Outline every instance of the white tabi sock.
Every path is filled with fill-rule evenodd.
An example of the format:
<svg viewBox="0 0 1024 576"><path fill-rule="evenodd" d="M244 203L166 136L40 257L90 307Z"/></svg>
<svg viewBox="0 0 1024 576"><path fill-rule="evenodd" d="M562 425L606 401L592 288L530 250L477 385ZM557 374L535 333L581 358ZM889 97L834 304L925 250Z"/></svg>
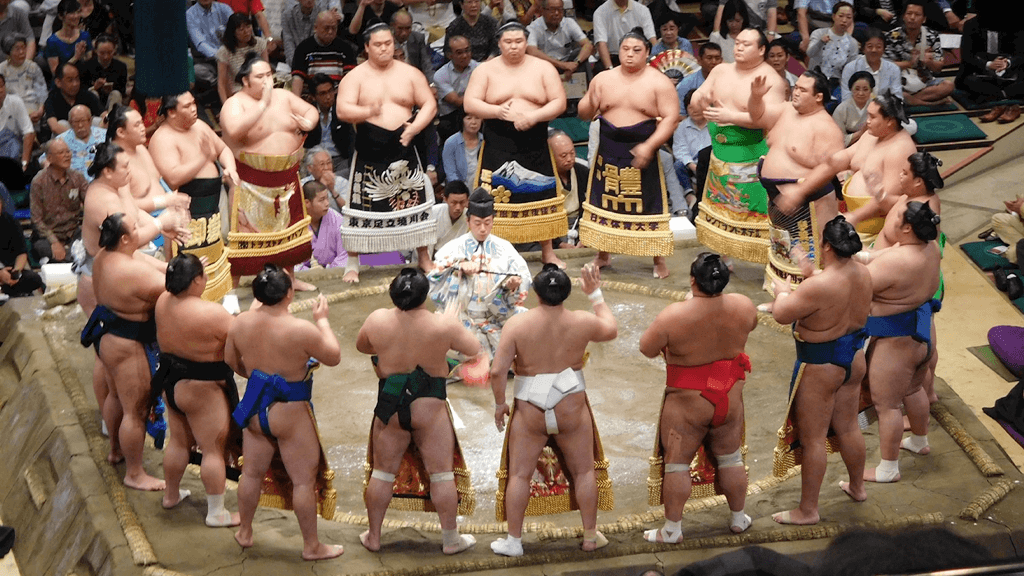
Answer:
<svg viewBox="0 0 1024 576"><path fill-rule="evenodd" d="M524 553L521 540L521 537L517 538L507 534L507 538L497 540L491 543L491 548L494 553L500 555L514 557L522 556Z"/></svg>
<svg viewBox="0 0 1024 576"><path fill-rule="evenodd" d="M876 482L893 482L899 474L899 464L898 460L889 460L881 459L876 469Z"/></svg>
<svg viewBox="0 0 1024 576"><path fill-rule="evenodd" d="M912 434L908 437L903 439L900 444L901 448L906 449L919 454L925 449L929 447L927 435L916 435Z"/></svg>
<svg viewBox="0 0 1024 576"><path fill-rule="evenodd" d="M217 527L230 526L232 522L231 513L224 508L224 494L214 495L208 494L206 498L208 506L208 513L204 523L211 527Z"/></svg>
<svg viewBox="0 0 1024 576"><path fill-rule="evenodd" d="M746 530L752 524L752 520L743 510L736 512L731 510L730 530L735 533L740 533Z"/></svg>

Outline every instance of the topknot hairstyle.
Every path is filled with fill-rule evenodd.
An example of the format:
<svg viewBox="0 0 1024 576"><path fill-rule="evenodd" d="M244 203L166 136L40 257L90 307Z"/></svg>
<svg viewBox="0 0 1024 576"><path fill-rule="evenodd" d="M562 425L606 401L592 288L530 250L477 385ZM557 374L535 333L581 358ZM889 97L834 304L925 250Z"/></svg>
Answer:
<svg viewBox="0 0 1024 576"><path fill-rule="evenodd" d="M822 241L831 246L836 255L842 258L849 258L860 251L864 247L854 226L846 220L841 213L824 225L822 233Z"/></svg>
<svg viewBox="0 0 1024 576"><path fill-rule="evenodd" d="M571 282L566 272L553 263L546 263L533 280L533 287L543 305L554 306L560 305L571 294Z"/></svg>
<svg viewBox="0 0 1024 576"><path fill-rule="evenodd" d="M389 294L393 303L401 310L408 311L417 308L425 302L429 289L429 282L424 274L419 268L405 267L400 272L392 281L389 287Z"/></svg>
<svg viewBox="0 0 1024 576"><path fill-rule="evenodd" d="M716 295L722 292L729 280L730 274L727 266L721 259L721 255L711 252L701 252L691 265L690 273L703 293L710 295Z"/></svg>
<svg viewBox="0 0 1024 576"><path fill-rule="evenodd" d="M292 286L292 281L288 274L279 266L268 262L256 276L252 283L252 288L255 299L265 305L272 306L281 302L287 295Z"/></svg>

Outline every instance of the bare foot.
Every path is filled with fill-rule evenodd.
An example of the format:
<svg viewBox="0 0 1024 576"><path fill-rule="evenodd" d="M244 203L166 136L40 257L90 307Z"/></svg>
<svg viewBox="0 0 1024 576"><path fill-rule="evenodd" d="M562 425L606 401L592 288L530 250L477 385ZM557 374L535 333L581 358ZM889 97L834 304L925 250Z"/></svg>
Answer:
<svg viewBox="0 0 1024 576"><path fill-rule="evenodd" d="M586 552L593 551L608 545L609 541L603 535L600 531L596 531L596 536L592 539L584 538L581 545L581 549Z"/></svg>
<svg viewBox="0 0 1024 576"><path fill-rule="evenodd" d="M610 254L606 252L599 252L595 258L592 263L599 268L607 267L610 263Z"/></svg>
<svg viewBox="0 0 1024 576"><path fill-rule="evenodd" d="M772 519L779 524L794 525L810 525L817 524L820 519L818 514L810 515L806 515L797 509L772 514Z"/></svg>
<svg viewBox="0 0 1024 576"><path fill-rule="evenodd" d="M303 559L308 561L329 559L338 557L342 555L344 551L343 545L327 545L320 542L317 547L311 552L303 551L302 555Z"/></svg>
<svg viewBox="0 0 1024 576"><path fill-rule="evenodd" d="M555 264L558 268L562 269L566 269L566 265L564 261L559 258L553 253L546 259L542 258L542 262L546 264L548 263Z"/></svg>
<svg viewBox="0 0 1024 576"><path fill-rule="evenodd" d="M869 482L888 483L896 482L900 480L901 476L898 472L891 478L886 478L878 476L876 472L876 468L872 468L870 469L866 469L864 473L864 480Z"/></svg>
<svg viewBox="0 0 1024 576"><path fill-rule="evenodd" d="M244 536L242 534L242 530L237 531L234 536L237 543L243 548L248 548L253 546L253 536L251 530L249 530L248 534Z"/></svg>
<svg viewBox="0 0 1024 576"><path fill-rule="evenodd" d="M316 291L317 287L312 284L299 279L295 277L293 284L293 290L301 292Z"/></svg>
<svg viewBox="0 0 1024 576"><path fill-rule="evenodd" d="M162 506L166 509L170 509L175 507L192 494L189 490L182 489L178 489L177 499L169 499L169 495L166 492L162 500Z"/></svg>
<svg viewBox="0 0 1024 576"><path fill-rule="evenodd" d="M664 257L654 257L654 266L653 273L654 277L660 279L666 279L669 275L669 271Z"/></svg>
<svg viewBox="0 0 1024 576"><path fill-rule="evenodd" d="M356 270L349 270L344 274L343 278L343 282L350 283L359 283L359 272Z"/></svg>
<svg viewBox="0 0 1024 576"><path fill-rule="evenodd" d="M867 498L867 493L862 483L858 490L854 490L850 482L839 481L839 486L843 492L847 494L850 498L856 502L864 502Z"/></svg>
<svg viewBox="0 0 1024 576"><path fill-rule="evenodd" d="M159 491L165 489L165 481L151 476L144 473L139 476L134 478L126 475L124 479L124 483L127 487L144 491Z"/></svg>
<svg viewBox="0 0 1024 576"><path fill-rule="evenodd" d="M372 552L377 552L380 548L380 544L379 537L371 539L369 530L362 532L359 537L360 541L364 547L368 550Z"/></svg>
<svg viewBox="0 0 1024 576"><path fill-rule="evenodd" d="M109 464L115 465L119 464L124 461L124 456L118 451L112 450L108 453L107 460Z"/></svg>

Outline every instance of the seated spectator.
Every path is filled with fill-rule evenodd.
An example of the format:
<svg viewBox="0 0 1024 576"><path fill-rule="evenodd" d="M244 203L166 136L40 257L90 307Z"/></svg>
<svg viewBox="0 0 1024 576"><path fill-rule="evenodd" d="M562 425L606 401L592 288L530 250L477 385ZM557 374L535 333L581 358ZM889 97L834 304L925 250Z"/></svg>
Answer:
<svg viewBox="0 0 1024 576"><path fill-rule="evenodd" d="M600 70L609 69L619 64L618 57L618 50L623 36L635 27L641 27L645 36L653 46L657 41L654 24L649 9L635 0L608 0L599 6L594 13L593 22L593 36L599 58Z"/></svg>
<svg viewBox="0 0 1024 576"><path fill-rule="evenodd" d="M348 175L353 151L353 129L351 125L338 119L335 109L337 90L337 84L328 76L324 74L318 74L313 77L314 91L314 102L320 117L318 124L308 132L303 146L309 149L318 146L324 148L328 153L332 162L334 172Z"/></svg>
<svg viewBox="0 0 1024 576"><path fill-rule="evenodd" d="M81 8L81 28L89 33L90 37L94 39L94 49L96 44L95 40L107 33L113 21L112 15L113 9L110 5L94 0L79 0Z"/></svg>
<svg viewBox="0 0 1024 576"><path fill-rule="evenodd" d="M101 103L106 110L110 110L115 104L122 104L127 92L128 69L125 63L115 58L116 50L116 43L113 37L106 35L102 35L95 41L95 56L83 64L80 68L83 84L90 87L90 91L97 95Z"/></svg>
<svg viewBox="0 0 1024 576"><path fill-rule="evenodd" d="M80 236L83 218L83 201L88 181L83 173L71 168L72 154L64 140L56 137L45 146L49 164L33 178L30 191L30 207L33 230L32 246L35 257L41 261L45 258L52 262L71 262L71 243Z"/></svg>
<svg viewBox="0 0 1024 576"><path fill-rule="evenodd" d="M29 20L29 12L23 5L12 4L10 0L0 0L0 52L3 58L7 58L9 54L6 41L16 36L20 36L26 39L26 59L30 61L36 57L36 46L35 35Z"/></svg>
<svg viewBox="0 0 1024 576"><path fill-rule="evenodd" d="M844 134L844 142L847 147L858 141L866 129L867 107L872 98L874 87L874 77L867 71L857 71L850 78L846 90L851 94L851 98L845 99L837 106L832 115L834 119Z"/></svg>
<svg viewBox="0 0 1024 576"><path fill-rule="evenodd" d="M46 83L43 73L38 64L27 58L27 41L25 37L18 35L13 35L3 40L4 50L7 54L7 59L0 63L0 73L6 80L7 91L21 98L33 124L37 126L43 114L43 104L47 95Z"/></svg>
<svg viewBox="0 0 1024 576"><path fill-rule="evenodd" d="M481 0L462 0L462 13L446 28L446 38L460 36L469 40L472 53L472 59L478 62L482 62L498 53L497 38L498 21L488 14L481 13Z"/></svg>
<svg viewBox="0 0 1024 576"><path fill-rule="evenodd" d="M61 28L48 38L46 46L43 52L52 73L56 73L58 65L67 62L79 65L92 57L92 41L89 33L81 28L81 7L78 0L61 0L57 10L57 16L61 24Z"/></svg>
<svg viewBox="0 0 1024 576"><path fill-rule="evenodd" d="M338 22L342 20L340 0L299 0L289 6L285 3L282 13L281 21L282 29L282 44L285 55L285 62L290 65L294 58L294 52L299 43L312 35L314 30L314 25L317 15L323 12L331 12Z"/></svg>
<svg viewBox="0 0 1024 576"><path fill-rule="evenodd" d="M863 47L863 54L857 57L843 68L841 80L842 97L843 101L850 99L851 95L849 87L852 75L857 72L864 71L871 74L874 80L875 96L888 93L900 98L904 97L900 69L896 64L882 57L886 47L887 37L885 33L872 27L867 33Z"/></svg>
<svg viewBox="0 0 1024 576"><path fill-rule="evenodd" d="M46 287L39 274L31 270L28 266L28 255L21 225L13 216L2 210L0 205L0 301L13 297L29 296L44 291Z"/></svg>
<svg viewBox="0 0 1024 576"><path fill-rule="evenodd" d="M229 17L224 32L222 46L217 50L216 57L218 74L217 78L218 92L222 103L236 92L241 89L241 84L236 77L238 72L249 53L256 53L261 60L268 61L268 44L266 38L254 36L252 22L248 15L236 12Z"/></svg>
<svg viewBox="0 0 1024 576"><path fill-rule="evenodd" d="M313 91L312 85L306 86L316 74L326 74L336 82L340 81L346 67L354 67L360 50L356 45L338 34L339 21L333 11L326 11L318 14L314 27L313 35L302 41L296 48L292 63L292 92L301 96L305 90Z"/></svg>
<svg viewBox="0 0 1024 576"><path fill-rule="evenodd" d="M684 102L684 97L689 91L698 89L702 85L713 68L723 61L721 48L716 44L712 42L706 42L699 47L698 52L698 62L700 69L693 72L685 77L678 83L676 87L680 105L680 109L681 115L686 113L687 108Z"/></svg>
<svg viewBox="0 0 1024 576"><path fill-rule="evenodd" d="M0 162L0 179L7 185L16 190L23 188L25 183L24 173L28 166L36 136L30 117L22 100L16 95L7 93L5 76L0 75Z"/></svg>
<svg viewBox="0 0 1024 576"><path fill-rule="evenodd" d="M924 0L907 0L903 16L903 25L889 32L885 53L885 58L892 61L902 70L903 84L903 99L909 105L930 105L944 102L954 89L953 82L934 77L934 74L940 71L944 65L939 33L924 26Z"/></svg>
<svg viewBox="0 0 1024 576"><path fill-rule="evenodd" d="M669 19L675 20L679 28L679 36L685 38L698 22L697 16L683 9L686 3L678 0L652 0L646 4L656 30ZM700 8L705 22L714 22L719 0L702 0ZM577 16L579 16L582 2L574 1ZM771 2L776 0L756 0L762 3L766 1Z"/></svg>
<svg viewBox="0 0 1024 576"><path fill-rule="evenodd" d="M748 14L745 3L741 0L728 0L724 8L720 26L709 34L709 41L715 43L720 47L723 61L728 62L734 62L734 49L736 36L743 30L750 27Z"/></svg>
<svg viewBox="0 0 1024 576"><path fill-rule="evenodd" d="M342 241L341 232L342 214L330 207L328 199L328 188L321 182L313 180L303 184L302 188L306 211L310 218L310 228L313 234L312 245L312 255L310 260L297 266L295 270L306 270L313 267L332 268L342 268L348 263L348 254L345 250Z"/></svg>
<svg viewBox="0 0 1024 576"><path fill-rule="evenodd" d="M435 73L435 83L437 88L438 106L438 136L442 142L455 133L461 130L464 112L463 105L463 98L472 72L479 63L472 58L470 42L467 38L460 36L447 37L447 46L446 53L450 60Z"/></svg>
<svg viewBox="0 0 1024 576"><path fill-rule="evenodd" d="M334 170L332 160L327 150L319 146L315 146L306 151L303 162L303 172L308 175L301 182L317 181L323 184L328 191L328 197L333 208L339 211L347 204L350 189L347 177L339 174Z"/></svg>
<svg viewBox="0 0 1024 576"><path fill-rule="evenodd" d="M659 25L659 41L651 48L651 58L669 50L682 50L695 56L692 44L688 39L679 36L681 25L681 18L672 13Z"/></svg>
<svg viewBox="0 0 1024 576"><path fill-rule="evenodd" d="M106 140L106 130L94 125L92 114L88 107L81 105L75 105L69 113L69 122L71 129L55 136L53 140L63 140L70 150L72 155L70 167L84 175L89 182L93 179L87 175L88 167L92 164L96 151L96 146ZM45 162L48 158L44 156L40 158L40 163Z"/></svg>
<svg viewBox="0 0 1024 576"><path fill-rule="evenodd" d="M393 15L402 8L402 4L394 3L389 0L358 0L356 10L348 24L347 30L349 35L354 38L361 38L366 29L370 26L378 23L382 23L390 25Z"/></svg>
<svg viewBox="0 0 1024 576"><path fill-rule="evenodd" d="M744 0L750 27L764 31L768 39L772 40L777 37L778 11L778 0ZM725 7L729 0L719 0L714 20L713 30L719 30L724 17Z"/></svg>
<svg viewBox="0 0 1024 576"><path fill-rule="evenodd" d="M593 54L593 45L575 20L564 18L564 0L542 0L540 12L542 17L535 20L527 27L527 54L549 61L562 74L569 78L576 72L586 70L588 58Z"/></svg>
<svg viewBox="0 0 1024 576"><path fill-rule="evenodd" d="M44 105L44 119L46 124L42 132L49 132L55 135L62 133L70 128L69 119L69 114L73 106L81 104L86 106L95 117L102 114L103 110L98 98L87 90L82 89L79 70L73 63L65 63L58 67L54 79L55 88L51 90Z"/></svg>
<svg viewBox="0 0 1024 576"><path fill-rule="evenodd" d="M481 131L482 121L479 117L467 113L462 117L463 130L446 139L443 146L442 158L446 182L460 181L469 186L474 184L480 147L483 139Z"/></svg>
<svg viewBox="0 0 1024 576"><path fill-rule="evenodd" d="M191 48L195 80L194 90L201 103L209 103L211 99L210 93L217 90L218 69L216 54L222 45L221 38L229 18L233 12L226 4L212 0L198 0L195 4L186 11L186 22ZM212 99L219 101L215 95Z"/></svg>
<svg viewBox="0 0 1024 576"><path fill-rule="evenodd" d="M831 11L834 5L840 0L796 0L789 4L796 13L797 25L797 32L799 39L799 49L802 53L807 51L810 41L810 35L815 29L831 27L832 23Z"/></svg>
<svg viewBox="0 0 1024 576"><path fill-rule="evenodd" d="M1010 263L1020 265L1018 248L1022 247L1021 242L1024 238L1024 196L1018 194L1014 200L1004 201L1005 212L993 214L991 218L991 224L992 230L1004 243L1008 244L1008 248L1004 255Z"/></svg>
<svg viewBox="0 0 1024 576"><path fill-rule="evenodd" d="M400 49L404 51L405 55L404 61L420 70L427 79L429 84L434 84L433 52L422 33L413 30L413 18L406 10L399 10L392 15L390 25L393 32L396 52Z"/></svg>
<svg viewBox="0 0 1024 576"><path fill-rule="evenodd" d="M268 45L268 51L272 52L277 48L277 44L272 36L270 25L266 16L264 6L261 0L220 0L227 4L236 14L241 14L247 16L256 34L267 41Z"/></svg>
<svg viewBox="0 0 1024 576"><path fill-rule="evenodd" d="M961 54L961 66L956 79L956 85L967 92L978 102L1007 99L1020 99L1024 93L1024 33L1012 19L1008 19L999 10L991 10L969 20L964 24L960 48ZM1007 121L1015 120L1021 112L1017 105L1015 110L1011 107L1004 107L993 119L1001 119L1003 114L1009 112Z"/></svg>
<svg viewBox="0 0 1024 576"><path fill-rule="evenodd" d="M808 59L808 68L812 70L816 68L820 69L823 75L831 81L833 87L837 87L845 65L856 58L859 52L859 45L852 35L853 25L853 10L851 4L841 0L833 6L833 25L829 28L821 28L814 31L807 49Z"/></svg>
<svg viewBox="0 0 1024 576"><path fill-rule="evenodd" d="M410 14L416 24L423 27L425 36L430 44L444 37L446 29L457 17L453 6L457 3L451 0L418 0L418 1L405 1L405 8Z"/></svg>
<svg viewBox="0 0 1024 576"><path fill-rule="evenodd" d="M443 195L444 202L436 204L432 209L434 217L437 223L437 239L434 245L430 247L431 256L438 250L450 241L469 232L466 211L469 201L469 189L463 181L453 180L446 184Z"/></svg>
<svg viewBox="0 0 1024 576"><path fill-rule="evenodd" d="M784 39L778 38L769 42L766 50L765 57L766 62L787 81L789 88L787 92L787 101L793 87L798 79L797 75L790 72L787 68L791 54L788 44Z"/></svg>
<svg viewBox="0 0 1024 576"><path fill-rule="evenodd" d="M895 16L896 8L892 0L885 0L885 6L878 0L853 0L855 22L860 23L870 28L878 28L876 29L887 31L898 23ZM863 43L864 39L858 34L857 39Z"/></svg>
<svg viewBox="0 0 1024 576"><path fill-rule="evenodd" d="M673 155L675 173L683 189L688 212L693 218L693 208L703 191L704 179L698 178L699 168L702 152L705 157L703 173L706 177L707 162L710 158L709 150L711 145L710 135L707 125L707 121L701 112L694 116L695 108L691 110L690 103L695 90L690 90L684 96L683 105L687 112L687 116L677 127L673 136ZM672 210L678 210L674 205Z"/></svg>

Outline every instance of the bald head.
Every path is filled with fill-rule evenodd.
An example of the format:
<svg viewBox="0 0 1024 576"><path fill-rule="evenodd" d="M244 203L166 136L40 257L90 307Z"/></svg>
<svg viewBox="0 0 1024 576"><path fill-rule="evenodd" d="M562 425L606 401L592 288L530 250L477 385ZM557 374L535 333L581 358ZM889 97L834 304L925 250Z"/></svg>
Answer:
<svg viewBox="0 0 1024 576"><path fill-rule="evenodd" d="M397 44L402 44L408 39L412 31L413 20L410 14L404 10L399 10L391 17L390 26L392 30Z"/></svg>
<svg viewBox="0 0 1024 576"><path fill-rule="evenodd" d="M62 173L69 169L72 157L70 149L66 142L62 139L58 138L54 138L49 143L46 150L47 154L47 159L51 168L58 173Z"/></svg>
<svg viewBox="0 0 1024 576"><path fill-rule="evenodd" d="M68 118L75 135L79 140L88 141L91 131L92 115L90 109L84 105L75 105L69 112Z"/></svg>
<svg viewBox="0 0 1024 576"><path fill-rule="evenodd" d="M565 175L572 169L576 159L574 144L567 134L559 130L552 133L548 140L549 146L555 158L556 167L560 174Z"/></svg>
<svg viewBox="0 0 1024 576"><path fill-rule="evenodd" d="M336 39L338 31L338 19L329 11L322 11L317 16L314 26L314 34L318 42L322 45L330 44Z"/></svg>

